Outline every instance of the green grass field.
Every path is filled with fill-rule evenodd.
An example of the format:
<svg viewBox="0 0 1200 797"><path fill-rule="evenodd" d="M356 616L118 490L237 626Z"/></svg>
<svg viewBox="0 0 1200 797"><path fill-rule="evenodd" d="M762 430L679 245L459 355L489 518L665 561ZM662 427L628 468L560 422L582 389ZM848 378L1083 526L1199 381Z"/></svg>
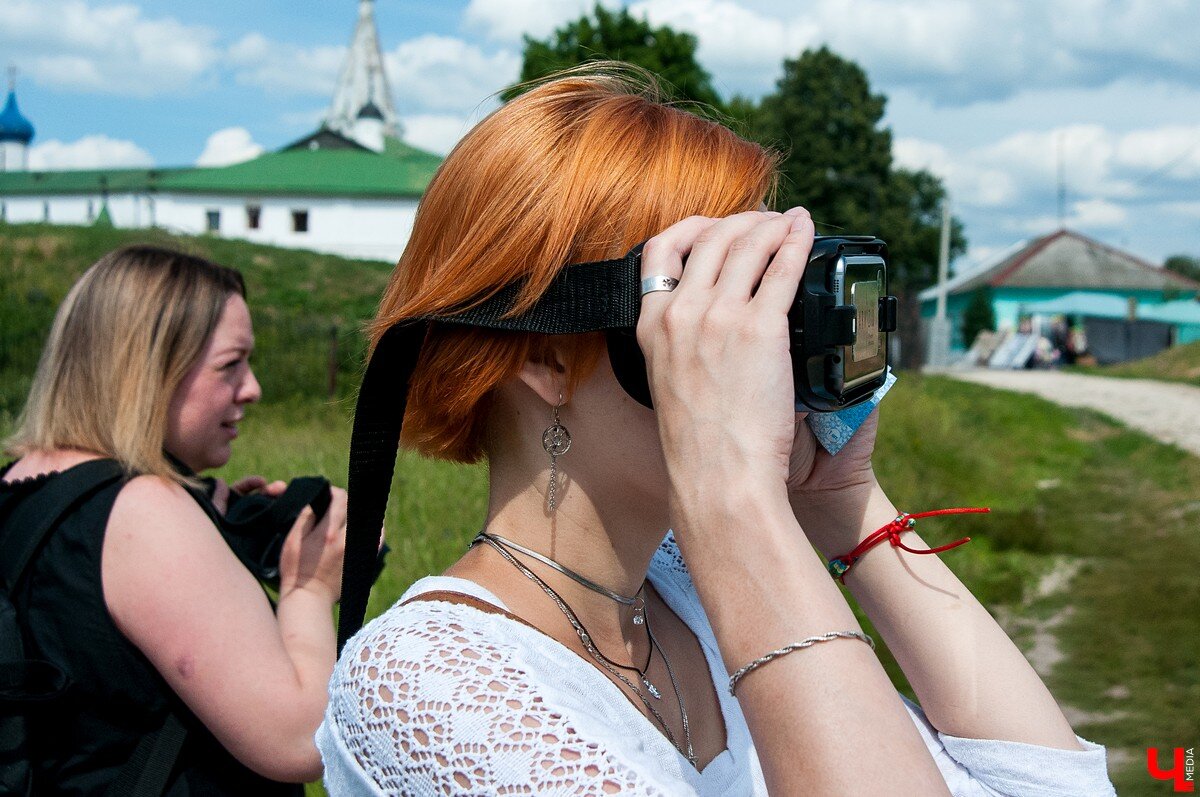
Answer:
<svg viewBox="0 0 1200 797"><path fill-rule="evenodd" d="M1131 432L1093 413L1059 408L1035 398L905 373L884 406L876 463L881 480L899 506L912 511L949 506L990 505L993 514L924 522L921 535L933 545L970 534L974 542L942 555L944 560L1006 625L1031 657L1045 656L1045 628L1052 627L1061 658L1047 677L1053 693L1071 709L1076 732L1110 747L1119 794L1137 796L1167 791L1145 773L1145 747L1193 746L1200 736L1200 644L1196 613L1200 603L1200 534L1200 460ZM322 472L344 486L351 412L349 396L362 343L354 330L370 313L387 276L387 267L216 240L187 238L182 244L244 269L256 325L281 324L284 332L260 335L256 366L267 394L264 404L251 408L225 476L259 473L276 478ZM0 224L0 432L18 408L54 306L76 275L105 249L145 234ZM486 468L447 465L401 454L386 523L392 554L370 602L371 616L385 609L417 577L438 572L456 558L481 524L486 504ZM325 399L324 368L328 349L304 347L292 325L337 323L347 330L339 366L341 399ZM1066 590L1038 589L1067 567L1077 573ZM899 689L910 691L889 653L880 654Z"/></svg>
<svg viewBox="0 0 1200 797"><path fill-rule="evenodd" d="M1200 461L1088 412L1061 409L1040 400L946 380L905 374L883 407L877 465L881 479L898 505L912 510L958 505L990 505L992 515L923 523L921 535L933 545L970 533L974 541L942 557L993 613L1026 621L1062 617L1054 632L1064 657L1047 679L1056 697L1073 708L1072 721L1078 734L1112 748L1119 794L1159 794L1143 768L1145 747L1173 747L1200 738L1200 644L1194 613L1200 601L1196 564L1200 559L1200 539L1193 531L1200 518ZM387 519L390 563L373 594L370 614L384 610L415 578L438 572L455 559L481 524L486 502L486 469L426 461L402 455ZM347 406L313 404L301 407L281 404L253 409L226 475L233 477L253 471L275 476L322 470L343 481L350 424ZM1067 591L1038 597L1038 580L1065 564L1077 564L1078 572ZM899 689L912 694L888 651L880 654ZM1037 641L1030 628L1014 627L1014 639L1028 652Z"/></svg>

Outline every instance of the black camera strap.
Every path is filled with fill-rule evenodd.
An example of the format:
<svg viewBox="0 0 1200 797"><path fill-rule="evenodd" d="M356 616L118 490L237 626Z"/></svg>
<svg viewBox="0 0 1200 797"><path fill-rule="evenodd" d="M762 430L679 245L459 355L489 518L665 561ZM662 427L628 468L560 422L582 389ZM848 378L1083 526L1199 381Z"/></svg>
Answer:
<svg viewBox="0 0 1200 797"><path fill-rule="evenodd" d="M631 355L641 356L633 336L640 308L640 244L622 258L569 265L561 270L532 307L521 313L512 312L525 281L514 282L456 311L402 322L389 329L378 341L365 372L357 402L351 439L348 481L348 518L338 635L338 650L361 628L377 566L377 547L393 476L410 381L429 330L433 324L456 324L495 330L556 335L608 331L610 350L622 349L622 362ZM645 384L644 365L614 370L625 385L622 371Z"/></svg>

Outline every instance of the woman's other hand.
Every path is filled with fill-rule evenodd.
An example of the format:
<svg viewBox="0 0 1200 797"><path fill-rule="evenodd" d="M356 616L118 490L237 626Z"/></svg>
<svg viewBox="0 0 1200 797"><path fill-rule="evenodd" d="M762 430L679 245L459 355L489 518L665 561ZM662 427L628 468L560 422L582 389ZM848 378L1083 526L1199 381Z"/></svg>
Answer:
<svg viewBox="0 0 1200 797"><path fill-rule="evenodd" d="M262 475L253 475L244 477L231 485L219 478L215 478L213 492L211 500L221 515L225 515L228 510L229 497L231 493L244 496L260 492L271 497L278 497L286 491L287 483L280 480L269 482Z"/></svg>
<svg viewBox="0 0 1200 797"><path fill-rule="evenodd" d="M853 548L861 534L861 522L871 501L883 499L883 493L878 487L872 464L872 459L878 424L877 408L867 418L836 456L821 448L805 420L807 413L796 414L796 433L787 482L789 499L797 518L810 540L827 556L835 556Z"/></svg>
<svg viewBox="0 0 1200 797"><path fill-rule="evenodd" d="M283 494L287 488L287 482L280 480L268 482L266 478L260 475L250 475L243 478L231 485L230 489L240 495L249 495L261 492L261 493L271 497L277 497Z"/></svg>
<svg viewBox="0 0 1200 797"><path fill-rule="evenodd" d="M340 598L343 554L345 546L347 493L339 488L331 486L332 499L324 516L317 520L311 508L306 507L297 519L288 535L280 554L281 598L296 589L315 590L335 602Z"/></svg>

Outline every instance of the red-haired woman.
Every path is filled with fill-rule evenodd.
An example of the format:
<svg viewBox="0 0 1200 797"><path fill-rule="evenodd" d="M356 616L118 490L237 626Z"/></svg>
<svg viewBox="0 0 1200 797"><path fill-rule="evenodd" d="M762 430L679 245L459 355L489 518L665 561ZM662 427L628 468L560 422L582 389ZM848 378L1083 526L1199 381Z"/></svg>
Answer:
<svg viewBox="0 0 1200 797"><path fill-rule="evenodd" d="M399 603L351 639L333 675L330 705L318 737L332 794L888 794L1110 794L1103 748L1076 737L1041 680L982 606L936 556L909 557L885 546L862 557L845 579L904 669L922 704L907 703L895 691L813 546L838 555L898 515L871 473L874 419L835 457L817 453L812 434L794 411L786 316L813 240L807 212L758 213L776 178L774 155L611 75L573 74L537 87L493 113L457 146L428 188L410 241L381 303L374 339L401 319L432 315L519 280L532 303L565 264L614 258L646 238L643 275L680 279L677 289L646 296L637 336L648 360L655 412L636 403L617 385L600 335L558 336L435 327L412 379L402 441L425 454L461 462L489 462L490 498L483 534L445 574L417 581ZM730 673L754 665L730 692Z"/></svg>

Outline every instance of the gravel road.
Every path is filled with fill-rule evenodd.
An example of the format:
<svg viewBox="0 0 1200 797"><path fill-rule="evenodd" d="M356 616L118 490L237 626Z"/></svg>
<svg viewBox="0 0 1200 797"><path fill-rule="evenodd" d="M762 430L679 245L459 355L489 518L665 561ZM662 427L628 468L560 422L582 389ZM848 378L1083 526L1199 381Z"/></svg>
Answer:
<svg viewBox="0 0 1200 797"><path fill-rule="evenodd" d="M1049 371L1009 371L981 369L966 371L944 371L943 375L1002 389L1034 394L1061 405L1093 409L1107 415L1160 441L1173 444L1200 457L1200 388L1182 384L1136 379L1125 379Z"/></svg>

